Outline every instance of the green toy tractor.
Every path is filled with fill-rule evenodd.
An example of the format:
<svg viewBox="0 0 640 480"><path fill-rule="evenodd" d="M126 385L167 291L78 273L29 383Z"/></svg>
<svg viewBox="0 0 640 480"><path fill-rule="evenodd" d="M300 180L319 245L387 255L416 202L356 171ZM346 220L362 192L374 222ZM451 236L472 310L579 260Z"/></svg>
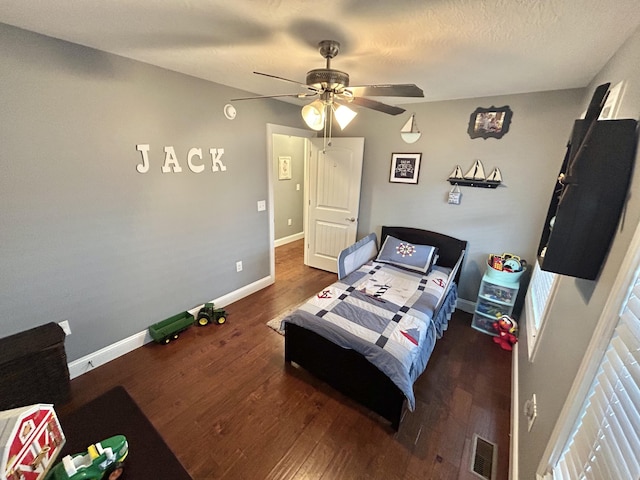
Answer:
<svg viewBox="0 0 640 480"><path fill-rule="evenodd" d="M211 323L215 323L219 325L224 324L226 321L227 312L222 308L215 308L213 303L205 303L199 312L197 316L197 324L200 326L205 326Z"/></svg>
<svg viewBox="0 0 640 480"><path fill-rule="evenodd" d="M123 462L128 453L128 443L126 437L122 435L116 435L105 440L89 446L87 451L64 457L46 476L44 480L116 480L122 476L124 469Z"/></svg>

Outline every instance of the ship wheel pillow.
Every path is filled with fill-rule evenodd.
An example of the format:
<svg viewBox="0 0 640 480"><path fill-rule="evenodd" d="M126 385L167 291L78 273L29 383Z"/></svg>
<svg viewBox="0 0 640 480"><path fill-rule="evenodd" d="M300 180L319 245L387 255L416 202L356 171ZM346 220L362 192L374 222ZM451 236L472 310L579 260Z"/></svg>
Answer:
<svg viewBox="0 0 640 480"><path fill-rule="evenodd" d="M410 242L403 241L388 235L376 259L377 262L389 264L405 269L425 274L429 271L437 258L437 248L433 246L411 244Z"/></svg>

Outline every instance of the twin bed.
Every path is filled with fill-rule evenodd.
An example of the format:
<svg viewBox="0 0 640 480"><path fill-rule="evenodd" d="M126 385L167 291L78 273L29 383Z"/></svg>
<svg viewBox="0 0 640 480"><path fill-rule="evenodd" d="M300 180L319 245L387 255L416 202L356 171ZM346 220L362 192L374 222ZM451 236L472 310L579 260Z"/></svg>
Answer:
<svg viewBox="0 0 640 480"><path fill-rule="evenodd" d="M285 336L285 362L294 362L341 392L390 421L393 429L398 431L405 401L411 411L415 406L413 383L425 369L437 339L443 335L457 300L457 284L467 242L439 233L407 227L383 227L379 250L375 234L371 234L342 252L338 260L338 281L324 289L282 320Z"/></svg>

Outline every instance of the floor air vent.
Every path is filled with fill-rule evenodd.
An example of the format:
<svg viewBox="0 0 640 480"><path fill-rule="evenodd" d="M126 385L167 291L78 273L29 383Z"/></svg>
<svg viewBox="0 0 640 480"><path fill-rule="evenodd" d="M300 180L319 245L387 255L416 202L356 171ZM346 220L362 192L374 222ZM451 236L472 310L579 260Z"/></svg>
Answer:
<svg viewBox="0 0 640 480"><path fill-rule="evenodd" d="M497 446L494 444L474 434L471 461L471 472L486 480L495 480L496 470L495 471L497 456Z"/></svg>

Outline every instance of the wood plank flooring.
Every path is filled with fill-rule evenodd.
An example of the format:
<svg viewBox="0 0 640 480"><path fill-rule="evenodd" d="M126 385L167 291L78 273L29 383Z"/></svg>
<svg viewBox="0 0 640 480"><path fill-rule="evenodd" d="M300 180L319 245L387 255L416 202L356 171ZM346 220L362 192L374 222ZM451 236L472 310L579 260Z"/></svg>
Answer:
<svg viewBox="0 0 640 480"><path fill-rule="evenodd" d="M283 362L283 338L265 325L268 320L314 294L335 280L335 275L302 265L302 240L276 248L276 284L226 307L229 315L227 324L191 328L167 346L150 343L71 381L72 402L56 408L62 412L71 410L116 385L124 385L195 480L220 479L330 479L478 479L469 472L472 437L474 433L498 445L497 479L508 479L511 355L494 344L490 337L470 328L471 316L457 310L443 339L438 342L427 369L415 385L417 404L415 412L407 412L399 430L396 434L384 420L342 396L301 369Z"/></svg>

